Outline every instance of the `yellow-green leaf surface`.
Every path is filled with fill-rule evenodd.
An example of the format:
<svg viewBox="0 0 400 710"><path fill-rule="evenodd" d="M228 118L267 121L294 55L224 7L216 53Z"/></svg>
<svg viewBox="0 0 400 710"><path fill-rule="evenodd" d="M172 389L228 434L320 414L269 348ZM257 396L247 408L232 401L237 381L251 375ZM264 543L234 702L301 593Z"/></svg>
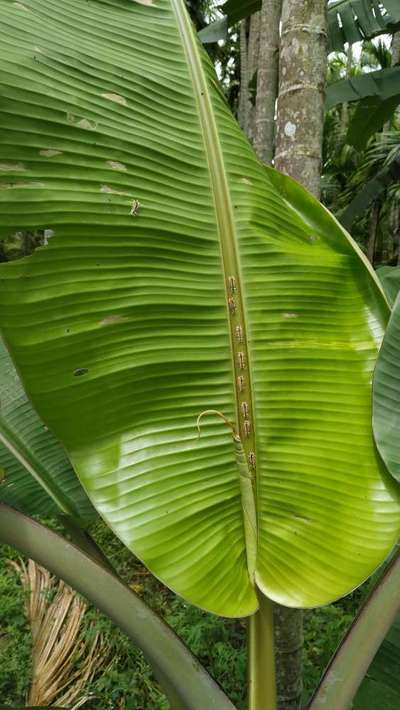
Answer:
<svg viewBox="0 0 400 710"><path fill-rule="evenodd" d="M241 494L255 477L258 523L258 544L255 579L267 595L284 604L307 607L325 603L353 589L381 562L399 536L400 506L398 487L384 472L375 453L371 427L371 376L389 310L378 284L354 245L333 218L297 184L260 165L232 117L187 18L183 0L24 0L18 3L0 0L2 39L0 102L1 236L27 229L53 230L47 245L29 257L1 267L1 325L27 390L42 418L63 442L93 503L122 540L171 588L195 604L227 616L247 615L258 607L248 570ZM197 416L211 408L235 423L236 439L218 415L203 416L201 438L196 429Z"/></svg>

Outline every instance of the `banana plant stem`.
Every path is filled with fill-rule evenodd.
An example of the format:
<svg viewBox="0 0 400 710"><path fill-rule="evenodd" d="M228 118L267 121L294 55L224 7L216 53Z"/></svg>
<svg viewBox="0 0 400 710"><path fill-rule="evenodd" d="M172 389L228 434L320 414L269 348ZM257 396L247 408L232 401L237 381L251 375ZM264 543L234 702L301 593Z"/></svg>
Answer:
<svg viewBox="0 0 400 710"><path fill-rule="evenodd" d="M248 710L276 710L277 706L274 640L273 603L258 590L259 606L258 612L249 619L248 634Z"/></svg>
<svg viewBox="0 0 400 710"><path fill-rule="evenodd" d="M110 561L105 555L102 550L88 532L87 530L77 523L75 519L71 518L70 516L60 515L59 517L73 544L100 563L112 573L118 576L116 571Z"/></svg>

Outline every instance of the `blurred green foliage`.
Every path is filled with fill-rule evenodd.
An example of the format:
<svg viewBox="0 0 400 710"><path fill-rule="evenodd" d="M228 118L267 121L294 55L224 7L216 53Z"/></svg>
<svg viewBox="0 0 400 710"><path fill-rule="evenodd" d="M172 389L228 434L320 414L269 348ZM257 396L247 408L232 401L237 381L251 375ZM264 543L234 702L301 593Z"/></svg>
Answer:
<svg viewBox="0 0 400 710"><path fill-rule="evenodd" d="M23 702L29 685L31 646L30 633L24 611L24 593L16 574L7 563L8 560L17 558L16 554L11 548L1 545L0 550L0 702L14 704Z"/></svg>

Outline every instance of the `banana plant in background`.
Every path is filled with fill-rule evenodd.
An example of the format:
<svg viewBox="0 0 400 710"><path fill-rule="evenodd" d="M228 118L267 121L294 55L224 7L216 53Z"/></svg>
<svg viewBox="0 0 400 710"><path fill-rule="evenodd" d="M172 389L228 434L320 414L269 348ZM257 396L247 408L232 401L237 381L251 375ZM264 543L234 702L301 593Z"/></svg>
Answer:
<svg viewBox="0 0 400 710"><path fill-rule="evenodd" d="M0 1L0 21L4 30L4 51L1 57L0 238L7 239L18 231L52 230L51 240L31 256L0 266L0 319L2 331L28 395L43 422L62 443L91 501L116 534L166 585L192 603L226 617L250 616L250 709L275 707L269 598L295 608L327 604L363 582L389 554L400 533L400 490L377 456L371 426L371 376L391 311L378 281L361 252L331 215L298 184L259 163L225 104L213 70L199 44L181 0L90 0L69 0L61 6L53 0ZM89 584L84 573L91 557L68 547L69 571L39 525L2 505L0 509L0 537L35 558L95 601L98 574L111 575L110 596L118 581L100 565ZM208 688L209 707L230 707L206 675L195 690ZM199 695L180 695L175 685L169 696L174 707L196 707ZM184 654L174 656L169 645L161 680L174 672Z"/></svg>
<svg viewBox="0 0 400 710"><path fill-rule="evenodd" d="M341 51L346 43L352 44L365 39L370 39L383 34L388 34L396 32L400 29L400 8L396 0L384 0L378 3L373 0L328 0L329 40L331 50Z"/></svg>
<svg viewBox="0 0 400 710"><path fill-rule="evenodd" d="M397 199L398 187L400 176L400 149L397 140L397 132L393 135L395 146L390 150L390 143L392 136L388 134L383 136L382 140L372 143L358 169L354 172L347 188L349 196L356 185L360 187L348 205L337 213L337 217L345 228L349 229L355 220L364 215L373 201L386 191L387 198L392 200L392 205ZM380 275L387 297L386 278L382 278L382 272ZM380 156L387 150L387 155Z"/></svg>
<svg viewBox="0 0 400 710"><path fill-rule="evenodd" d="M356 102L356 109L349 123L346 139L346 143L359 150L364 149L370 137L382 129L385 123L389 121L400 102L400 66L395 66L337 81L329 85L326 92L326 110L328 111L336 105L351 102Z"/></svg>
<svg viewBox="0 0 400 710"><path fill-rule="evenodd" d="M382 35L397 32L400 28L400 7L397 0L384 0L378 3L374 0L338 0L328 2L329 44L330 51L342 51L346 43L352 44L356 42ZM226 38L227 28L261 10L262 0L228 0L220 8L224 15L220 20L216 20L207 27L201 30L199 36L204 43L212 42Z"/></svg>
<svg viewBox="0 0 400 710"><path fill-rule="evenodd" d="M367 97L379 97L383 100L392 98L399 95L399 89L400 67L396 66L359 75L349 78L337 81L329 85L326 92L326 109L329 110L337 104L358 101Z"/></svg>

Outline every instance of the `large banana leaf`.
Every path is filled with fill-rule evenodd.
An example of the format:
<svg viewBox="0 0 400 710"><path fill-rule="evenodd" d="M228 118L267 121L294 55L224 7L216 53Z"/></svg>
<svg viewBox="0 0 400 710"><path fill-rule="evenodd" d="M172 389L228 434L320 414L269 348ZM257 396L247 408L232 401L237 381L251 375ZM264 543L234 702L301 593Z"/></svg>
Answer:
<svg viewBox="0 0 400 710"><path fill-rule="evenodd" d="M52 515L63 514L79 520L86 524L93 520L94 511L62 447L39 418L26 396L12 361L2 341L0 339L0 467L1 471L0 492L0 500L33 515Z"/></svg>
<svg viewBox="0 0 400 710"><path fill-rule="evenodd" d="M4 47L1 63L1 235L41 227L55 231L47 246L31 256L1 267L1 324L28 391L41 416L63 442L93 502L120 538L170 587L194 603L225 616L247 615L258 607L253 582L255 542L257 546L255 578L261 590L277 601L294 607L324 604L357 586L387 554L399 535L400 491L381 466L375 452L371 423L371 376L389 311L376 277L352 241L333 218L297 184L260 164L227 108L212 69L188 21L183 1L82 0L27 0L20 4L0 0ZM201 438L196 431L197 416L211 408L235 423L235 441L219 415L203 416ZM258 523L257 541L254 534L251 493L254 476Z"/></svg>

